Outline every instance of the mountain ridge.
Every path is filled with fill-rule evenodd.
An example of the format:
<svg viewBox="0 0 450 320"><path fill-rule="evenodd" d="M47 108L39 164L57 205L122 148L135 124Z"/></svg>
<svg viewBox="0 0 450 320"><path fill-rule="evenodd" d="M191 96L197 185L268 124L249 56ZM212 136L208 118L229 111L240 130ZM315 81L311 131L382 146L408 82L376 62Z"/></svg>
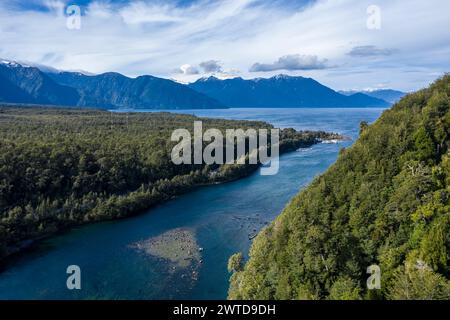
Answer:
<svg viewBox="0 0 450 320"><path fill-rule="evenodd" d="M344 91L346 90L338 91L338 92L344 95L353 95L359 93L365 94L365 95L384 100L392 104L397 102L407 94L406 92L398 91L400 90L386 89L379 89L377 90L350 90Z"/></svg>
<svg viewBox="0 0 450 320"><path fill-rule="evenodd" d="M264 108L296 108L309 107L313 108L338 107L390 107L390 102L358 92L347 95L339 93L311 78L281 74L268 78L243 79L239 77L222 80L213 76L201 78L194 83L186 84L149 75L144 75L132 78L116 72L108 72L94 75L75 71L62 71L51 67L0 60L0 79L3 87L0 97L2 102L101 108L106 109L160 109L164 110L191 109L210 109L234 107L249 108L255 107Z"/></svg>
<svg viewBox="0 0 450 320"><path fill-rule="evenodd" d="M41 70L36 67L11 61L2 60L0 64L0 74L2 85L9 94L4 93L0 95L1 102L12 103L25 103L43 105L53 105L77 107L92 107L104 109L117 109L121 108L134 109L205 109L226 108L221 104L213 99L186 86L169 80L151 76L142 76L135 78L129 78L119 73L111 72L98 75L89 75L79 72L58 71L52 68Z"/></svg>
<svg viewBox="0 0 450 320"><path fill-rule="evenodd" d="M230 107L257 107L264 108L273 107L277 108L322 107L387 107L391 105L386 101L361 94L354 96L346 96L339 93L313 79L299 76L295 77L282 74L267 78L256 78L247 80L240 77L222 80L213 76L206 78L201 78L195 82L189 84L190 87L215 99Z"/></svg>
<svg viewBox="0 0 450 320"><path fill-rule="evenodd" d="M49 76L35 67L22 65L14 62L6 63L2 62L0 65L0 76L5 79L11 84L20 90L19 95L28 95L26 96L32 100L27 102L39 104L49 104L65 106L74 106L79 98L78 92L73 88L58 84L52 80ZM3 101L6 102L15 102L16 99L11 99L14 101Z"/></svg>

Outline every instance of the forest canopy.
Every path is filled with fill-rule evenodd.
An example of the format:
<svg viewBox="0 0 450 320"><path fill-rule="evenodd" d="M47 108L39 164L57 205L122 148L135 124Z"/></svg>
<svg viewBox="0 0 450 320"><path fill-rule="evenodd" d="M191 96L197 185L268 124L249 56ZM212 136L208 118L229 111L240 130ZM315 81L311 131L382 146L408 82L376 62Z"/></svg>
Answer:
<svg viewBox="0 0 450 320"><path fill-rule="evenodd" d="M450 156L449 152L450 104L450 76L446 75L428 88L407 96L386 112L372 125L362 124L360 138L352 147L341 152L337 161L327 172L315 179L312 184L292 199L278 218L255 238L244 270L233 268L229 293L229 299L450 299ZM367 290L367 268L373 264L378 265L381 271L381 289ZM230 264L235 265L235 255Z"/></svg>
<svg viewBox="0 0 450 320"><path fill-rule="evenodd" d="M259 165L218 165L192 164L174 165L170 157L174 143L170 138L174 129L183 128L192 129L194 121L203 120L203 129L214 128L221 130L229 128L256 129L273 127L263 122L237 121L199 118L191 115L180 115L168 113L115 113L91 110L28 107L0 106L0 259L31 241L71 226L96 221L126 217L140 212L200 185L228 181L242 177L256 170ZM298 132L292 129L283 129L280 138L280 151L284 152L307 146L335 136L322 132Z"/></svg>

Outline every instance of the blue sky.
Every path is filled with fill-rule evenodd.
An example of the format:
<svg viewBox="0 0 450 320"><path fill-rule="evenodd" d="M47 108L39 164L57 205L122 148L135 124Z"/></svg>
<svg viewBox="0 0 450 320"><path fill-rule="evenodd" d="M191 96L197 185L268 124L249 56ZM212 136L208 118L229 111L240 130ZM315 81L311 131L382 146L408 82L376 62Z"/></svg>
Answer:
<svg viewBox="0 0 450 320"><path fill-rule="evenodd" d="M147 74L189 82L205 76L214 75L223 78L240 76L244 78L269 77L280 73L311 77L335 89L394 88L409 91L423 87L450 69L450 1L442 0L370 0L271 0L165 0L132 1L84 0L2 0L0 4L0 58L43 64L65 70L83 70L94 73L116 71L131 76ZM82 14L80 30L71 30L66 27L67 15L65 11L68 5L80 5ZM370 5L376 5L376 15ZM373 29L374 18L378 27Z"/></svg>

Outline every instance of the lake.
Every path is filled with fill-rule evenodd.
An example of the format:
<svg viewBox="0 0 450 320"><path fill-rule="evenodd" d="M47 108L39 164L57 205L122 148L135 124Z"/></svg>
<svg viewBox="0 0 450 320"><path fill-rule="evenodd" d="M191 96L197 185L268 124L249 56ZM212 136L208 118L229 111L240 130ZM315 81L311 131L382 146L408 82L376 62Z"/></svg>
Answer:
<svg viewBox="0 0 450 320"><path fill-rule="evenodd" d="M149 210L145 213L131 218L79 227L41 242L31 249L12 260L0 275L0 299L226 299L229 275L227 271L227 261L230 255L236 252L248 253L252 236L276 217L293 196L316 176L324 172L336 159L340 148L350 146L357 137L360 121L374 122L385 109L235 109L213 110L179 110L175 112L193 114L204 117L266 121L277 127L292 127L298 130L322 130L340 133L353 139L335 144L320 144L281 156L279 174L272 176L262 176L256 173L246 178L226 184L203 187ZM192 263L186 260L175 262L164 258L165 251L159 257L140 249L150 242L160 243L162 235L174 235L186 233L194 243L199 259ZM70 265L78 265L81 269L81 290L68 290L66 286L66 268ZM182 237L176 241L187 242L186 238Z"/></svg>

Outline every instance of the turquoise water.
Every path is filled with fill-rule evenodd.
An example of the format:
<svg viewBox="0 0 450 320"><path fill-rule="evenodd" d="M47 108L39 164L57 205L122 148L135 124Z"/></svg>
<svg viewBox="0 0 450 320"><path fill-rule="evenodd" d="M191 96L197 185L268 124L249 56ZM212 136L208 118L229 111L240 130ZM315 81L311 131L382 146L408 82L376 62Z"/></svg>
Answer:
<svg viewBox="0 0 450 320"><path fill-rule="evenodd" d="M239 250L247 254L251 243L249 237L277 216L292 196L305 186L317 175L323 172L336 160L339 149L350 145L357 138L360 120L372 122L382 113L383 109L229 109L225 110L208 110L182 111L200 116L268 121L278 127L293 127L297 129L323 130L336 132L350 136L353 140L335 144L321 144L284 155L280 158L280 169L278 174L273 176L262 176L257 173L247 178L226 184L204 187L152 209L141 215L124 220L102 223L80 227L42 242L7 265L0 275L0 299L221 299L226 299L229 275L226 269L228 257ZM174 267L171 263L142 253L130 246L136 242L154 237L177 228L187 230L195 236L198 246L203 248L201 255L202 263L197 265L195 278L186 275L188 271ZM69 291L66 286L66 268L70 265L78 265L81 269L81 290Z"/></svg>

